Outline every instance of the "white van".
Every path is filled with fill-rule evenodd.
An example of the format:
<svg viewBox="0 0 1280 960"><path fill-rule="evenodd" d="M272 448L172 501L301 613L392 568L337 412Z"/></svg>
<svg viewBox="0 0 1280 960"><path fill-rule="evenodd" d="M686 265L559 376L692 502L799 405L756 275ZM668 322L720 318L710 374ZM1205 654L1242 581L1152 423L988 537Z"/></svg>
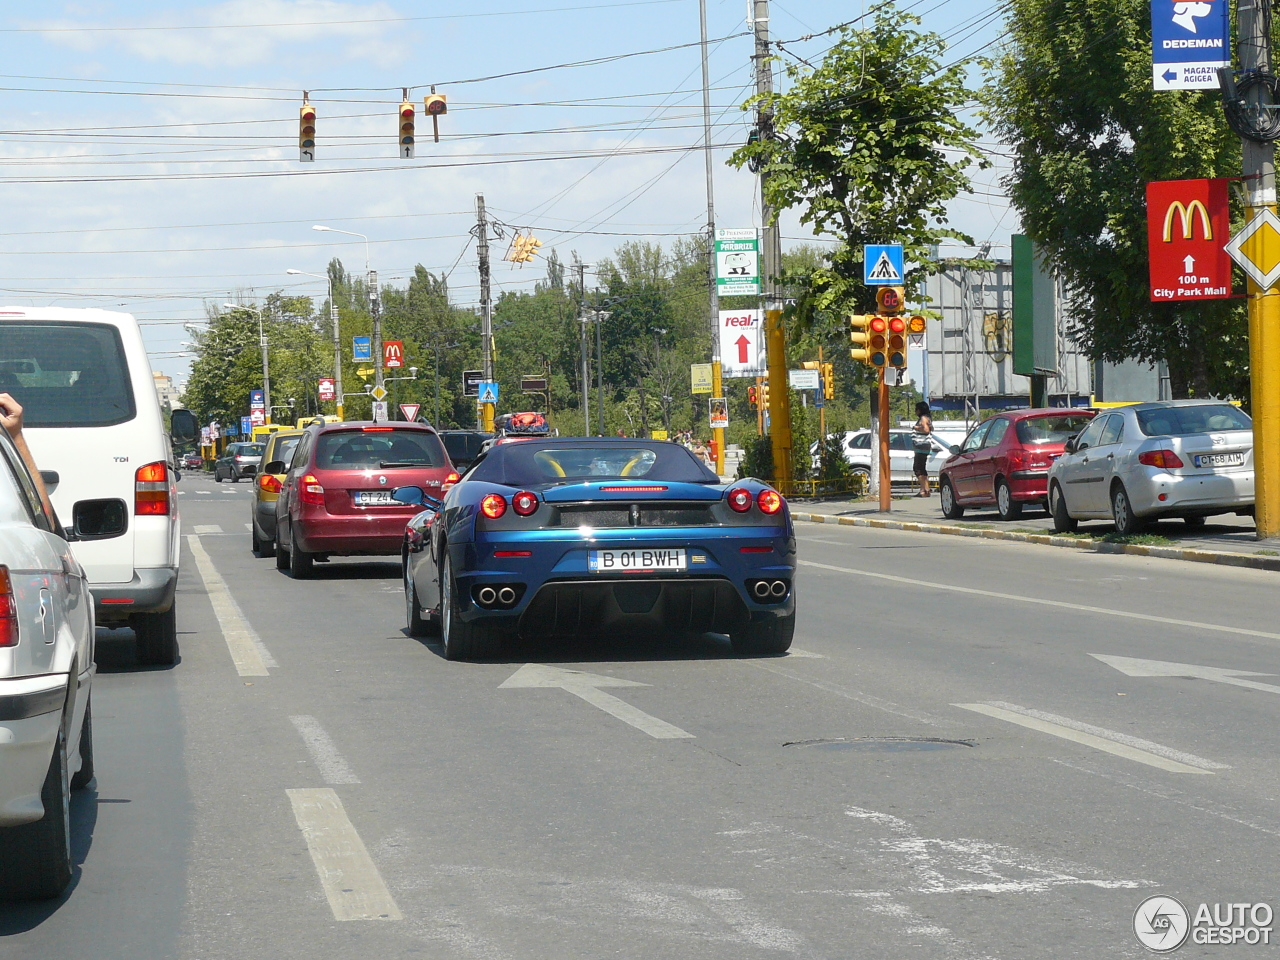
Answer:
<svg viewBox="0 0 1280 960"><path fill-rule="evenodd" d="M172 664L178 656L174 601L178 570L180 529L171 446L138 324L132 315L93 309L0 307L0 391L13 395L24 408L24 433L74 551L87 574L98 624L109 626L131 625L136 632L138 660L145 663ZM181 409L171 417L174 439L189 440L196 431L195 417Z"/></svg>

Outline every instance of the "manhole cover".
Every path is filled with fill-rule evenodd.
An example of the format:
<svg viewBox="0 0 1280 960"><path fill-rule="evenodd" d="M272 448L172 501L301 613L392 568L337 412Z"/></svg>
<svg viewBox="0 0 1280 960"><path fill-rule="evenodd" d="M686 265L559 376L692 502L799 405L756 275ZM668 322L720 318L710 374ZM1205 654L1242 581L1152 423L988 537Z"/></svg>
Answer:
<svg viewBox="0 0 1280 960"><path fill-rule="evenodd" d="M976 741L926 737L853 737L851 738L825 738L787 742L783 746L809 747L825 750L855 750L897 752L928 751L944 750L959 747L975 748Z"/></svg>

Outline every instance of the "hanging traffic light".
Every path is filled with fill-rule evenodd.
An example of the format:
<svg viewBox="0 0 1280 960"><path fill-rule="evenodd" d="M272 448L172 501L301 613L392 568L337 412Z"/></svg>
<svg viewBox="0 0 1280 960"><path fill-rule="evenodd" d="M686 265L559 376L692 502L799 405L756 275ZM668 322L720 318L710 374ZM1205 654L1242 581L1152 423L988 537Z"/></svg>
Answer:
<svg viewBox="0 0 1280 960"><path fill-rule="evenodd" d="M851 358L856 361L870 364L870 354L868 346L870 338L869 325L872 317L865 315L852 315L849 319L851 328L850 338L853 345L850 351Z"/></svg>
<svg viewBox="0 0 1280 960"><path fill-rule="evenodd" d="M888 334L888 365L901 368L906 366L906 345L905 336L907 328L907 322L904 318L896 316L887 318Z"/></svg>
<svg viewBox="0 0 1280 960"><path fill-rule="evenodd" d="M834 387L834 365L830 362L822 362L819 369L821 374L823 386L823 394L824 400L829 400L834 399L835 390Z"/></svg>
<svg viewBox="0 0 1280 960"><path fill-rule="evenodd" d="M304 103L300 109L299 136L300 162L313 162L315 158L316 112L315 108L309 103Z"/></svg>
<svg viewBox="0 0 1280 960"><path fill-rule="evenodd" d="M543 243L531 234L523 235L517 234L513 237L511 249L505 258L516 263L532 262L536 255L536 251Z"/></svg>
<svg viewBox="0 0 1280 960"><path fill-rule="evenodd" d="M879 286L876 291L877 313L886 316L898 316L905 310L905 288L898 286Z"/></svg>
<svg viewBox="0 0 1280 960"><path fill-rule="evenodd" d="M415 104L407 99L401 103L399 110L399 141L401 158L412 159L415 155Z"/></svg>
<svg viewBox="0 0 1280 960"><path fill-rule="evenodd" d="M438 117L447 114L447 97L443 94L434 93L434 87L432 92L424 98L424 112L432 118L434 142L439 143Z"/></svg>
<svg viewBox="0 0 1280 960"><path fill-rule="evenodd" d="M887 335L888 331L888 321L885 317L873 316L867 319L870 338L868 345L868 363L872 366L883 368L888 365L887 353L888 347Z"/></svg>

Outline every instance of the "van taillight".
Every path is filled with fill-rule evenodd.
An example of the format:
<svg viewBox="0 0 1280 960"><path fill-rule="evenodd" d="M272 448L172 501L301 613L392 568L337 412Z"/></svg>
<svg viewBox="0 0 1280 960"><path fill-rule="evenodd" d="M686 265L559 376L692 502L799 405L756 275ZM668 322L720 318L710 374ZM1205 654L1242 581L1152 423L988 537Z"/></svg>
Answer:
<svg viewBox="0 0 1280 960"><path fill-rule="evenodd" d="M163 460L139 467L135 473L135 516L164 516L170 514L170 488L167 465Z"/></svg>
<svg viewBox="0 0 1280 960"><path fill-rule="evenodd" d="M309 474L300 479L299 498L302 503L317 505L324 505L324 488L314 475Z"/></svg>
<svg viewBox="0 0 1280 960"><path fill-rule="evenodd" d="M12 588L8 566L0 565L0 647L11 647L17 645L19 632L16 603Z"/></svg>

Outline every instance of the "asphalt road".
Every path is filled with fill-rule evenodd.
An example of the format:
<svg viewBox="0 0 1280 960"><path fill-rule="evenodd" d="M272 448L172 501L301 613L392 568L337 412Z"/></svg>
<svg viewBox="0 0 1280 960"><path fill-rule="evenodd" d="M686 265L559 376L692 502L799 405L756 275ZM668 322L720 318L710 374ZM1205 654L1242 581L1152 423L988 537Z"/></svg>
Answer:
<svg viewBox="0 0 1280 960"><path fill-rule="evenodd" d="M179 595L182 662L170 670L137 668L128 631L102 634L95 700L98 781L75 800L77 879L63 901L36 907L0 906L0 955L9 960L432 958L825 958L1059 958L1148 956L1133 934L1133 912L1147 896L1166 893L1188 904L1280 902L1275 851L1280 840L1280 677L1280 650L1280 602L1274 574L967 539L801 524L800 611L795 648L789 657L739 659L721 639L529 647L502 662L447 663L436 645L405 636L398 563L334 560L311 581L295 582L249 553L250 488L187 475L179 486L187 544ZM1177 956L1262 955L1277 947L1187 945Z"/></svg>

